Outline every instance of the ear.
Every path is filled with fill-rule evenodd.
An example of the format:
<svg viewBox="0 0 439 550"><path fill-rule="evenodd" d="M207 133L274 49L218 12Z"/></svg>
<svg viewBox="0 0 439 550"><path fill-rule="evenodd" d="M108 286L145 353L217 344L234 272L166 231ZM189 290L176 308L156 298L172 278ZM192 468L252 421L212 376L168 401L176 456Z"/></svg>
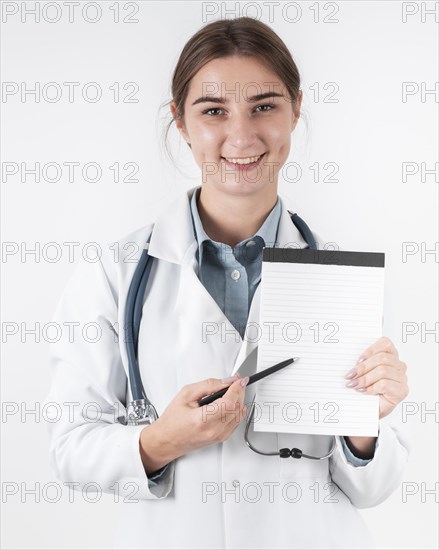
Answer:
<svg viewBox="0 0 439 550"><path fill-rule="evenodd" d="M300 117L301 111L301 106L303 97L303 93L300 89L297 96L296 102L292 104L293 118L292 127L291 131L293 131L295 128Z"/></svg>
<svg viewBox="0 0 439 550"><path fill-rule="evenodd" d="M170 108L172 116L175 121L176 126L182 136L185 140L187 142L189 142L189 138L184 122L185 121L181 118L177 118L177 112L175 104L173 100L170 105Z"/></svg>

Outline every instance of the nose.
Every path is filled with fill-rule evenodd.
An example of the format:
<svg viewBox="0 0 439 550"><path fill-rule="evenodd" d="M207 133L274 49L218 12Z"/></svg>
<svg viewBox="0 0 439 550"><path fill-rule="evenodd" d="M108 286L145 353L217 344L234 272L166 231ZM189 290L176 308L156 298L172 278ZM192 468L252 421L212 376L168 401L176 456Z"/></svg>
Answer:
<svg viewBox="0 0 439 550"><path fill-rule="evenodd" d="M226 137L229 145L236 150L237 154L243 155L254 150L254 144L257 137L257 126L255 121L245 112L240 113L235 111L230 117L227 123L226 130Z"/></svg>

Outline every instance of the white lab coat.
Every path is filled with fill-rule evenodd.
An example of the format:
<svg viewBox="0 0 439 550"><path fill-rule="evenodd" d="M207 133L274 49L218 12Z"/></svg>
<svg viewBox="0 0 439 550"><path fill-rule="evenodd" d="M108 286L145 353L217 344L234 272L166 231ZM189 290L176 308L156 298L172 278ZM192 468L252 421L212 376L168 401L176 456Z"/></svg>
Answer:
<svg viewBox="0 0 439 550"><path fill-rule="evenodd" d="M338 436L335 454L329 459L318 461L257 455L244 444L244 421L225 442L211 445L178 458L158 486L150 488L139 453L139 435L145 426L131 427L116 422L130 396L127 380L128 365L123 338L124 314L127 292L138 259L152 228L151 223L120 239L117 247L109 245L98 263L83 262L76 269L57 308L54 319L62 326L67 321L80 323L79 330L87 323L99 323L103 333L96 343L87 342L77 330L74 344L66 336L51 348L52 387L45 402L78 402L73 419L64 414L60 420L49 424L51 462L60 480L79 482L79 489L89 482L98 483L103 491L129 501L118 505L120 521L116 548L179 549L267 549L374 548L374 540L357 509L375 506L385 500L400 484L409 454L409 444L405 435L388 417L380 421L377 451L372 461L365 466L355 467L346 459ZM148 253L156 258L146 290L139 345L139 362L145 390L160 415L182 386L211 377L220 378L233 375L238 369L243 377L256 371L257 343L256 338L242 339L197 277L196 244L190 213L191 188L172 201L156 221ZM271 451L284 447L297 447L310 454L325 454L330 448L331 438L327 436L283 434L256 432L251 427L251 438L256 447ZM307 246L289 217L285 200L280 194L282 209L277 238L278 246ZM96 422L87 421L81 411L86 403L98 403L103 413ZM260 284L252 301L248 323L258 322ZM245 404L250 405L256 385L246 388ZM203 339L202 325L219 329ZM87 415L92 418L97 408L90 404Z"/></svg>

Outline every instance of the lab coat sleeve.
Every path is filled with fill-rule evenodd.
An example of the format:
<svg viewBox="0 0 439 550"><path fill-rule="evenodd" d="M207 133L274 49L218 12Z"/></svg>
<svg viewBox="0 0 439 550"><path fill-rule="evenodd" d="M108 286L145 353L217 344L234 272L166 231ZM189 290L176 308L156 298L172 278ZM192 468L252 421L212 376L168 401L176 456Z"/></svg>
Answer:
<svg viewBox="0 0 439 550"><path fill-rule="evenodd" d="M333 455L329 459L329 467L332 480L347 496L356 508L367 508L376 506L388 498L397 488L401 483L407 463L411 445L407 429L398 418L401 414L401 402L389 415L379 421L379 428L374 457L362 466L355 466L349 462L343 450L342 436L336 436L336 448Z"/></svg>
<svg viewBox="0 0 439 550"><path fill-rule="evenodd" d="M119 423L116 418L126 414L125 406L127 386L127 378L120 354L118 330L117 291L110 282L101 260L95 263L83 262L76 266L56 309L53 320L62 329L62 336L57 342L50 344L49 359L51 374L51 386L44 405L53 404L48 410L58 410L47 422L49 437L49 455L52 466L61 480L76 483L75 489L80 490L88 483L97 483L101 492L115 494L129 502L150 499L160 499L168 496L173 486L174 462L170 463L159 482L150 481L144 469L140 453L140 433L146 426L126 426ZM67 332L67 326L74 329Z"/></svg>

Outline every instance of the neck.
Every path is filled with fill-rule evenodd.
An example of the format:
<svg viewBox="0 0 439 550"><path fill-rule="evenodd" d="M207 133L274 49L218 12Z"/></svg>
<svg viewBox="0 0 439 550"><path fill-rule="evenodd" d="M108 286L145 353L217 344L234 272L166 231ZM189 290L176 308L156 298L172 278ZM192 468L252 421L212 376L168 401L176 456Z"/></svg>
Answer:
<svg viewBox="0 0 439 550"><path fill-rule="evenodd" d="M197 201L197 205L201 222L206 233L212 240L226 244L233 248L240 242L253 236L261 226L277 202L277 185L265 188L250 196L234 195L224 193L208 185L203 185Z"/></svg>

